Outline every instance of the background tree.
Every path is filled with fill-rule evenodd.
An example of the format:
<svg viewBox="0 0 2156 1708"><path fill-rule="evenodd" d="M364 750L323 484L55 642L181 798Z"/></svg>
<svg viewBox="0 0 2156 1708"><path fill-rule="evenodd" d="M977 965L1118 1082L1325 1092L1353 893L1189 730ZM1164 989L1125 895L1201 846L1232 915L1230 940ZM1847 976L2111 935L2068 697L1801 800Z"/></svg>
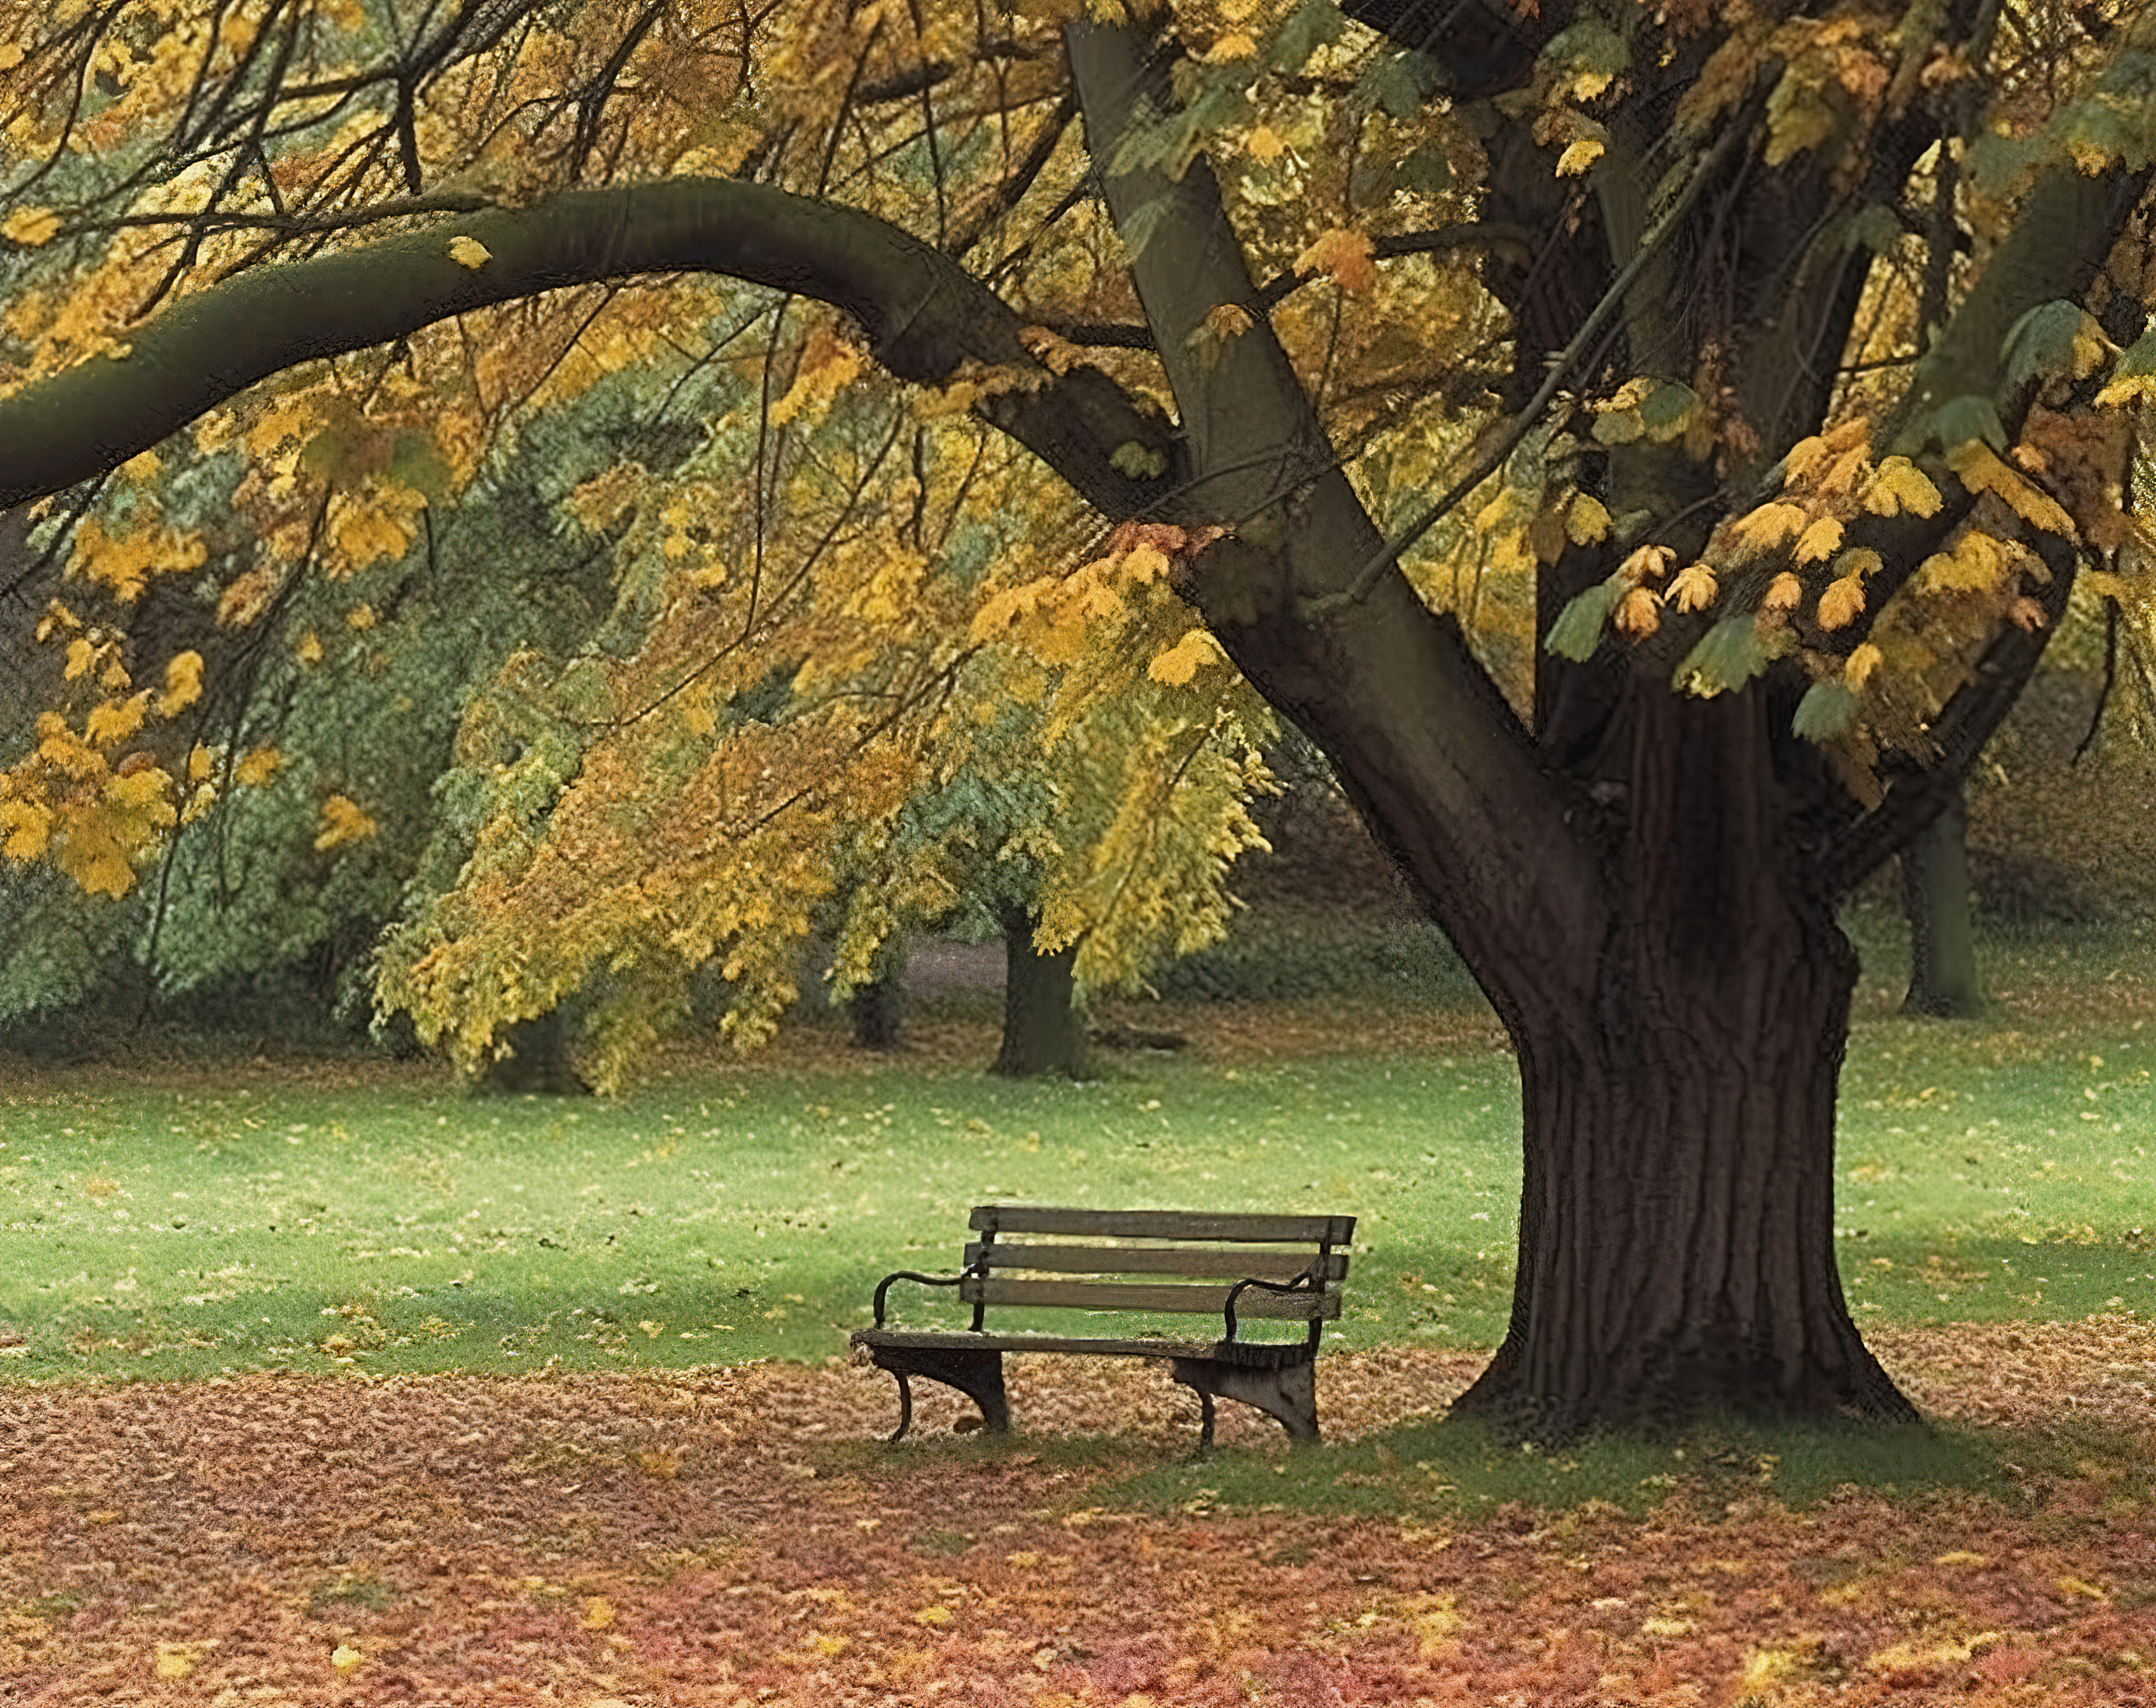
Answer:
<svg viewBox="0 0 2156 1708"><path fill-rule="evenodd" d="M1855 967L1834 904L1933 819L2022 687L2086 564L2111 599L2145 609L2149 576L2119 492L2135 403L2156 386L2143 203L2155 140L2156 22L2097 9L1925 0L1891 18L1788 6L1352 6L1378 35L1348 34L1331 5L1006 13L808 3L747 15L661 4L572 33L512 6L413 28L293 7L270 28L115 34L92 13L25 25L13 146L161 149L156 223L117 227L152 193L121 158L100 197L20 203L0 228L21 243L100 244L92 275L15 319L27 382L0 403L0 500L56 494L204 413L256 449L264 527L322 502L303 481L280 495L276 448L333 428L332 404L436 433L453 478L513 382L572 348L605 367L650 356L711 286L614 287L632 277L717 273L838 307L878 365L1027 446L1113 530L1103 556L1075 551L1060 528L988 590L972 634L1017 633L1073 591L1103 594L1087 654L1129 645L1132 590L1168 582L1259 693L1315 741L1488 995L1518 1050L1526 1115L1520 1258L1511 1330L1461 1407L1545 1435L1720 1405L1903 1416L1909 1408L1855 1332L1835 1273L1833 1105ZM101 700L9 778L13 845L33 856L148 844L170 802L157 765L104 778ZM1535 568L1530 700L1510 702L1444 603L1443 519L1499 473ZM396 481L351 467L331 531L347 556L400 523ZM259 399L239 389L297 364L381 346ZM156 250L170 308L146 320L139 259ZM1876 347L1910 291L1924 344ZM844 741L830 724L788 731L820 764Z"/></svg>

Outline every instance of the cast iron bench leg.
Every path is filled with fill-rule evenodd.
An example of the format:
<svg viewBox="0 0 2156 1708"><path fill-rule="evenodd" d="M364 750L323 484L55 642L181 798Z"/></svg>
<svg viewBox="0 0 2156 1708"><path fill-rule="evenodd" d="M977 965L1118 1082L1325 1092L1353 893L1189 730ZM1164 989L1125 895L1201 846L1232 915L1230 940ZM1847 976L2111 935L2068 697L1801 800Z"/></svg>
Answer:
<svg viewBox="0 0 2156 1708"><path fill-rule="evenodd" d="M910 1376L920 1376L953 1387L970 1397L981 1410L985 1428L991 1434L1008 1434L1009 1420L1000 1352L957 1349L876 1346L870 1349L873 1362L898 1377L902 1409L899 1429L888 1439L894 1444L906 1434L911 1421Z"/></svg>
<svg viewBox="0 0 2156 1708"><path fill-rule="evenodd" d="M1193 1387L1199 1397L1203 1415L1202 1447L1211 1445L1214 1421L1213 1396L1218 1395L1248 1403L1276 1417L1294 1442L1315 1444L1320 1439L1315 1404L1314 1362L1306 1361L1275 1369L1250 1368L1211 1359L1176 1358L1172 1361L1172 1379Z"/></svg>

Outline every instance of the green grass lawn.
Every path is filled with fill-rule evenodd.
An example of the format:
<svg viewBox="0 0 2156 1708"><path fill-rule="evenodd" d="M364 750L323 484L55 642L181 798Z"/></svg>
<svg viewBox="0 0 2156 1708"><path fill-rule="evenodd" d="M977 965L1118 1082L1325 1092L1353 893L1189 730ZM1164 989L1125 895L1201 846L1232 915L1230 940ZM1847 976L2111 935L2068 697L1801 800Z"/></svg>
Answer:
<svg viewBox="0 0 2156 1708"><path fill-rule="evenodd" d="M1340 1345L1494 1345L1507 1308L1518 1182L1517 1078L1501 1051L1458 1048L1299 1059L1121 1059L1095 1084L1005 1085L967 1066L717 1067L660 1080L617 1100L469 1100L439 1081L393 1073L305 1077L264 1069L0 1090L0 1320L28 1340L0 1350L0 1377L200 1376L251 1370L594 1368L837 1355L886 1271L954 1267L968 1205L990 1199L1354 1213L1361 1221ZM1953 1026L1894 1018L1868 983L1844 1082L1839 1218L1844 1273L1860 1321L1926 1323L2156 1309L2156 1044L2144 973L2130 1003L2062 999L2087 967L2051 946L2015 957L1994 945L1991 978L2007 999L1994 1018Z"/></svg>

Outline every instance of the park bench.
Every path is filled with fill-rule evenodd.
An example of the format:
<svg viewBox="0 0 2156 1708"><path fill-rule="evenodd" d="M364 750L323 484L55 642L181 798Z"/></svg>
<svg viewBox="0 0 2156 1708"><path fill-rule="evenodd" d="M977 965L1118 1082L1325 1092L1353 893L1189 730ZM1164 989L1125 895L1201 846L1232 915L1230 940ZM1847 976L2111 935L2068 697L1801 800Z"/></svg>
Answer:
<svg viewBox="0 0 2156 1708"><path fill-rule="evenodd" d="M1010 1427L1002 1361L1004 1352L1166 1359L1173 1379L1194 1389L1202 1408L1201 1449L1213 1443L1215 1396L1236 1399L1270 1413L1298 1443L1318 1439L1313 1372L1322 1322L1339 1317L1353 1217L1132 1211L991 1204L973 1208L961 1269L946 1277L901 1270L885 1278L874 1292L875 1326L855 1331L850 1340L898 1381L901 1413L895 1443L911 1424L911 1377L919 1376L955 1387L976 1401L986 1429L1000 1434ZM989 1306L1003 1310L1199 1314L1219 1320L1219 1339L1182 1338L1119 1324L1117 1333L991 1331L985 1321ZM971 1327L937 1331L886 1326L886 1294L901 1280L955 1289L972 1310ZM1242 1331L1251 1319L1306 1324L1307 1331L1291 1340L1253 1338Z"/></svg>

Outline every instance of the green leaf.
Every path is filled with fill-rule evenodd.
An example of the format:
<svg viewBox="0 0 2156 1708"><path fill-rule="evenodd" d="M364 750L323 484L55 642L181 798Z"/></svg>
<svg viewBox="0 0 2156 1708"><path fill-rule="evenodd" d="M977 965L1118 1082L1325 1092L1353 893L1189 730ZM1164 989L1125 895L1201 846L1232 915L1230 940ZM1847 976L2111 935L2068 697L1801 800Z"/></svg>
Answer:
<svg viewBox="0 0 2156 1708"><path fill-rule="evenodd" d="M2082 309L2071 300L2055 300L2032 307L2017 320L2003 341L2001 350L2009 387L2017 388L2039 375L2071 372L2075 341L2082 325Z"/></svg>
<svg viewBox="0 0 2156 1708"><path fill-rule="evenodd" d="M1972 184L1984 195L2002 194L2020 174L2046 158L2050 152L2041 132L2021 136L2009 136L1989 132L1977 138L1968 154L1968 173Z"/></svg>
<svg viewBox="0 0 2156 1708"><path fill-rule="evenodd" d="M1964 394L1949 399L1926 416L1922 433L1926 439L1936 438L1943 449L1950 452L1961 444L1980 439L2002 454L2007 448L2007 437L1992 399L1977 394Z"/></svg>
<svg viewBox="0 0 2156 1708"><path fill-rule="evenodd" d="M1664 443L1682 434L1700 401L1696 392L1681 382L1662 382L1640 403L1639 414L1647 438L1656 443Z"/></svg>
<svg viewBox="0 0 2156 1708"><path fill-rule="evenodd" d="M1320 45L1329 44L1338 37L1345 27L1345 20L1334 0L1303 0L1274 37L1270 57L1275 69L1284 72L1298 71Z"/></svg>
<svg viewBox="0 0 2156 1708"><path fill-rule="evenodd" d="M1544 645L1550 654L1584 662L1591 658L1599 648L1609 617L1625 587L1620 580L1614 577L1592 586L1569 602L1553 624Z"/></svg>
<svg viewBox="0 0 2156 1708"><path fill-rule="evenodd" d="M1792 729L1799 736L1821 745L1845 732L1854 722L1860 697L1842 681L1825 680L1815 683L1799 701L1792 719Z"/></svg>
<svg viewBox="0 0 2156 1708"><path fill-rule="evenodd" d="M1672 680L1678 689L1702 698L1738 689L1762 672L1787 646L1786 631L1777 629L1771 639L1762 639L1753 612L1736 612L1713 624L1677 667Z"/></svg>
<svg viewBox="0 0 2156 1708"><path fill-rule="evenodd" d="M1172 197L1164 193L1151 198L1134 208L1121 223L1121 234L1133 259L1137 257L1171 212Z"/></svg>
<svg viewBox="0 0 2156 1708"><path fill-rule="evenodd" d="M1630 53L1624 38L1599 18L1589 18L1561 31L1544 47L1539 58L1543 64L1565 75L1567 92L1590 100L1630 67Z"/></svg>
<svg viewBox="0 0 2156 1708"><path fill-rule="evenodd" d="M1851 220L1844 235L1845 251L1861 244L1877 254L1890 254L1895 251L1905 233L1903 227L1888 207L1874 203Z"/></svg>
<svg viewBox="0 0 2156 1708"><path fill-rule="evenodd" d="M1373 61L1361 80L1358 93L1360 99L1382 108L1389 116L1404 121L1417 116L1425 101L1423 56L1405 53L1383 55Z"/></svg>

